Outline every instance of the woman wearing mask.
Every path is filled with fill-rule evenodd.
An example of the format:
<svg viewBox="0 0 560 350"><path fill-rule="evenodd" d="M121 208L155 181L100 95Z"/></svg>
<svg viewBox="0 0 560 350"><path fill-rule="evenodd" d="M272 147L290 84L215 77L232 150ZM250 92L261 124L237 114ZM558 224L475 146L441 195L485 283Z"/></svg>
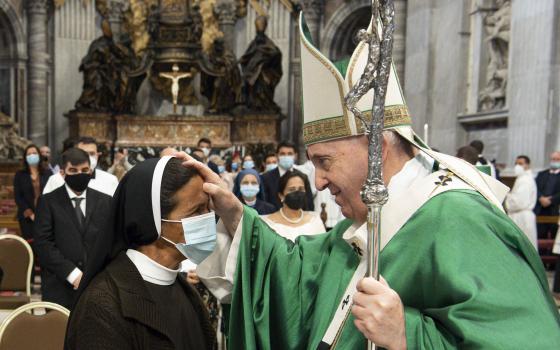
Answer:
<svg viewBox="0 0 560 350"><path fill-rule="evenodd" d="M240 172L238 176L240 193L238 197L242 203L256 210L259 215L265 215L273 213L275 211L275 207L261 199L257 198L258 194L262 191L261 179L257 171L253 169L247 169Z"/></svg>
<svg viewBox="0 0 560 350"><path fill-rule="evenodd" d="M241 164L242 162L240 156L237 154L236 154L232 157L231 162L231 172L234 178L237 175L241 169L240 163Z"/></svg>
<svg viewBox="0 0 560 350"><path fill-rule="evenodd" d="M248 154L246 154L243 158L243 162L242 164L243 170L252 169L256 168L255 167L255 163L253 158L252 155Z"/></svg>
<svg viewBox="0 0 560 350"><path fill-rule="evenodd" d="M195 170L184 168L178 158L164 157L160 159L149 159L135 166L123 179L115 195L112 230L108 230L106 237L100 237L86 269L83 283L85 289L69 319L65 349L213 349L215 344L215 334L209 321L207 312L196 291L178 274L180 262L189 257L196 265L207 257L214 248L216 237L216 223L214 213L208 210L208 197L202 190L203 181Z"/></svg>
<svg viewBox="0 0 560 350"><path fill-rule="evenodd" d="M17 216L19 223L21 232L23 237L28 240L32 238L33 234L33 225L35 218L35 213L37 201L43 190L51 173L41 165L41 160L39 148L34 145L30 145L24 150L23 169L19 171L15 174L13 183L15 200L17 207Z"/></svg>
<svg viewBox="0 0 560 350"><path fill-rule="evenodd" d="M318 214L307 210L306 201L306 193L311 191L306 175L297 170L292 170L286 172L280 179L278 196L282 206L276 213L263 217L264 221L279 234L293 241L302 233L309 235L319 234L326 232L325 228Z"/></svg>

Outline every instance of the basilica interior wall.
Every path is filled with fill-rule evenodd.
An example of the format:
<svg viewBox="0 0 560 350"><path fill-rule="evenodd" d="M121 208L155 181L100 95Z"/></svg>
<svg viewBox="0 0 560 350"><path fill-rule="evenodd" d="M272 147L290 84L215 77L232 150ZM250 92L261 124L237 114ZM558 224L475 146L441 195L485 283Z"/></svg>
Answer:
<svg viewBox="0 0 560 350"><path fill-rule="evenodd" d="M64 5L54 11L53 45L54 83L54 118L53 133L51 134L52 144L56 149L60 149L62 142L68 135L68 120L64 115L73 108L81 93L83 82L82 74L79 70L81 61L86 54L91 43L98 35L96 28L96 12L93 3L86 4L81 0L66 0Z"/></svg>
<svg viewBox="0 0 560 350"><path fill-rule="evenodd" d="M558 19L554 0L542 0L537 2L529 0L517 0L512 2L511 42L510 57L511 68L509 73L510 81L508 88L510 117L508 123L510 156L508 160L512 162L516 155L525 154L529 156L537 167L544 167L548 162L548 154L556 144L558 130L553 128L555 119L557 125L558 114L554 107L558 94L554 89L553 79L558 79L554 76L555 68L555 53L554 48L558 39L555 32Z"/></svg>

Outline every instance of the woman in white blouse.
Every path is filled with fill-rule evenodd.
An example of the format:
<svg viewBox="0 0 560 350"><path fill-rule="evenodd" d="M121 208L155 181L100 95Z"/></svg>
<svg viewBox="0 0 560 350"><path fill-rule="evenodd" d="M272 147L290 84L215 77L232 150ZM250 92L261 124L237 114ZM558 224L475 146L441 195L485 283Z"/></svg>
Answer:
<svg viewBox="0 0 560 350"><path fill-rule="evenodd" d="M306 175L295 169L286 173L279 179L278 196L282 206L278 211L272 214L262 217L267 224L279 234L288 239L293 241L302 234L313 235L326 232L324 225L317 213L310 211L306 211L306 192L311 190Z"/></svg>

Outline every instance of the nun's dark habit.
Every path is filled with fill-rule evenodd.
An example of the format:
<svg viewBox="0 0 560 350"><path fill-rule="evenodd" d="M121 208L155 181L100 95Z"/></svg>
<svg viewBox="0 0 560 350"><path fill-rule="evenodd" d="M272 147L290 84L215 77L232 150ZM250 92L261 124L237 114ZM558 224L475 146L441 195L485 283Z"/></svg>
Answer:
<svg viewBox="0 0 560 350"><path fill-rule="evenodd" d="M209 321L207 312L197 292L179 276L174 284L168 289L163 289L143 280L137 268L125 253L127 249L149 244L158 239L161 233L161 215L160 206L161 180L172 156L159 159L149 159L137 165L122 179L114 197L113 215L105 237L100 237L94 250L94 255L90 256L82 283L82 293L70 318L67 333L65 348L82 350L95 349L213 349L215 345L215 333Z"/></svg>

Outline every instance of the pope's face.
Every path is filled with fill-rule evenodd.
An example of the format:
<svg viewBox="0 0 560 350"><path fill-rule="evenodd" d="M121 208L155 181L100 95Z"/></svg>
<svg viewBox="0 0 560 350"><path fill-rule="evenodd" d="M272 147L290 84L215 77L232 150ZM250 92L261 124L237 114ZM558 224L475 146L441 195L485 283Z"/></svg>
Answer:
<svg viewBox="0 0 560 350"><path fill-rule="evenodd" d="M368 142L366 136L360 136L319 143L308 146L307 150L308 156L315 166L315 183L318 190L329 189L332 195L336 197L335 201L340 207L344 216L359 222L363 222L367 215L367 208L363 203L360 196L361 188L367 176Z"/></svg>

